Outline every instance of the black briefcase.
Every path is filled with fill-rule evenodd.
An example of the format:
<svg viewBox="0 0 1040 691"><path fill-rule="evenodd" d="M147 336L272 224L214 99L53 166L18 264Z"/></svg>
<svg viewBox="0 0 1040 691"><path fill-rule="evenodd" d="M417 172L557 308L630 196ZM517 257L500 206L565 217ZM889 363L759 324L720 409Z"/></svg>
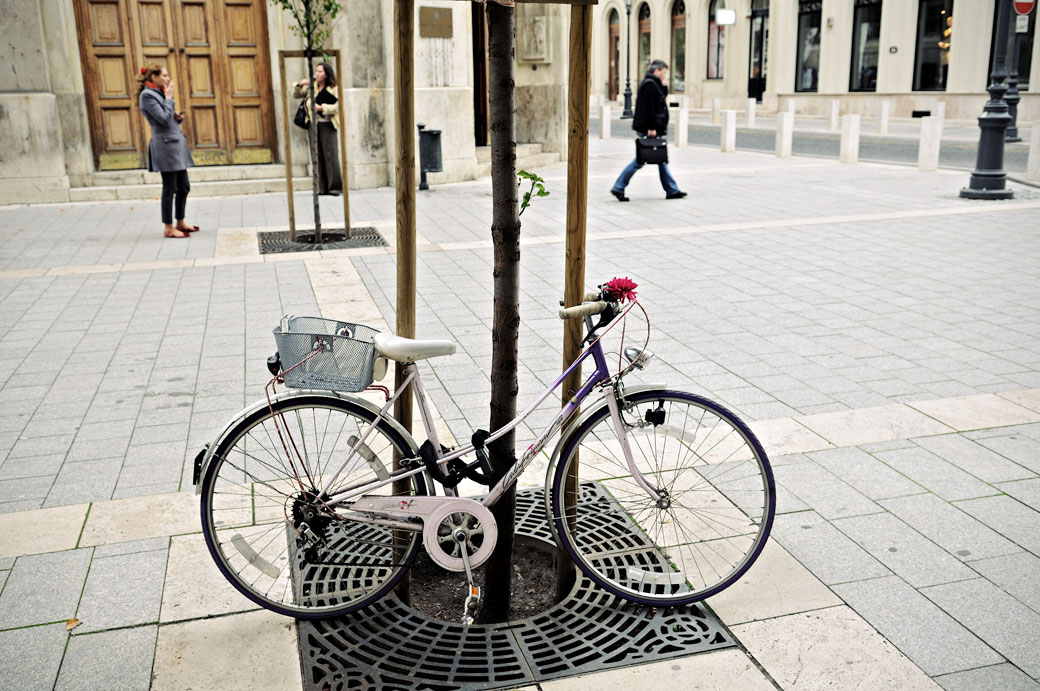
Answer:
<svg viewBox="0 0 1040 691"><path fill-rule="evenodd" d="M636 139L636 159L639 164L668 164L668 158L667 141L662 137L647 137Z"/></svg>

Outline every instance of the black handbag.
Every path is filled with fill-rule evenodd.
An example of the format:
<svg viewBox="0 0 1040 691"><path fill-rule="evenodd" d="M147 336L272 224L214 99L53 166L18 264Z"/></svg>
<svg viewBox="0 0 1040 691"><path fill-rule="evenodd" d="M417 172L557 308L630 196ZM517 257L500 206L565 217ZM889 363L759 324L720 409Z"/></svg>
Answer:
<svg viewBox="0 0 1040 691"><path fill-rule="evenodd" d="M662 137L647 137L636 139L636 159L639 164L668 164L668 158L667 141Z"/></svg>
<svg viewBox="0 0 1040 691"><path fill-rule="evenodd" d="M306 102L306 100L300 102L300 104L295 114L293 122L296 126L306 130L309 129L310 120L309 113Z"/></svg>

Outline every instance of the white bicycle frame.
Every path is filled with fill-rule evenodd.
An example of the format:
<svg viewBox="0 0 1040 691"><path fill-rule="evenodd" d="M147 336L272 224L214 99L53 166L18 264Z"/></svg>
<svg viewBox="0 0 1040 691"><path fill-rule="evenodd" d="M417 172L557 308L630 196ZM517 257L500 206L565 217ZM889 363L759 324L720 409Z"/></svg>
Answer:
<svg viewBox="0 0 1040 691"><path fill-rule="evenodd" d="M534 458L566 423L596 387L605 388L604 395L627 464L637 482L655 502L661 498L657 489L648 483L636 467L628 440L624 422L613 389L612 380L601 345L602 333L575 360L531 405L509 423L490 434L485 443L491 443L512 431L562 385L563 381L589 357L593 358L597 368L565 405L558 414L480 502L485 507L491 507L526 469ZM363 446L378 424L385 418L397 399L411 386L415 392L423 427L434 449L437 464L442 466L450 461L474 452L474 444L469 444L442 455L432 415L416 365L411 362L404 367L405 379L381 409L376 419L368 425L358 440L325 483L319 495L330 508L334 508L393 482L402 480L425 471L425 466L394 471L383 479L370 480L332 491L337 479ZM411 522L382 519L368 521L411 530L421 529ZM626 308L625 313L635 305L634 301Z"/></svg>

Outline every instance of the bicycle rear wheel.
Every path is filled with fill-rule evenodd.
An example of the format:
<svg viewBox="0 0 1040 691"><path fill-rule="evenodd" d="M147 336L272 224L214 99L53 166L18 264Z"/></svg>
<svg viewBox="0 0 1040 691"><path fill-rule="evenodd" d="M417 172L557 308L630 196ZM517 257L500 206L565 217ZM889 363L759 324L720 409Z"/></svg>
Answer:
<svg viewBox="0 0 1040 691"><path fill-rule="evenodd" d="M636 469L634 474L627 464L608 409L596 413L568 436L553 477L549 515L559 541L582 571L601 587L623 598L647 605L679 605L698 601L721 591L739 578L759 555L769 534L775 511L775 488L771 468L758 440L742 421L722 406L692 394L664 389L632 393L620 404ZM576 492L568 498L567 477L576 466L578 483ZM655 500L637 480L637 476L658 491L661 499Z"/></svg>
<svg viewBox="0 0 1040 691"><path fill-rule="evenodd" d="M285 615L309 619L325 618L349 613L383 597L403 576L421 546L421 534L342 517L314 498L376 416L362 405L330 396L307 394L285 398L246 417L216 443L211 463L203 479L201 509L204 535L211 554L226 578L248 598L266 608ZM407 441L390 425L381 421L335 482L334 490L388 477L396 451L404 458L414 455ZM421 473L410 477L407 495L425 495L427 490ZM366 494L393 494L392 484Z"/></svg>

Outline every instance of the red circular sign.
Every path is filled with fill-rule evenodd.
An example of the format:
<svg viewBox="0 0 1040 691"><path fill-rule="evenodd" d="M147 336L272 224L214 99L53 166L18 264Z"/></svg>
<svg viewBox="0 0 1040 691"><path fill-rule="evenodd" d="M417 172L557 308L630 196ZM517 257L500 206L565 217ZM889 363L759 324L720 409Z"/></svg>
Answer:
<svg viewBox="0 0 1040 691"><path fill-rule="evenodd" d="M1035 3L1035 0L1014 0L1014 8L1017 13L1021 15L1025 15L1030 13L1034 7Z"/></svg>

